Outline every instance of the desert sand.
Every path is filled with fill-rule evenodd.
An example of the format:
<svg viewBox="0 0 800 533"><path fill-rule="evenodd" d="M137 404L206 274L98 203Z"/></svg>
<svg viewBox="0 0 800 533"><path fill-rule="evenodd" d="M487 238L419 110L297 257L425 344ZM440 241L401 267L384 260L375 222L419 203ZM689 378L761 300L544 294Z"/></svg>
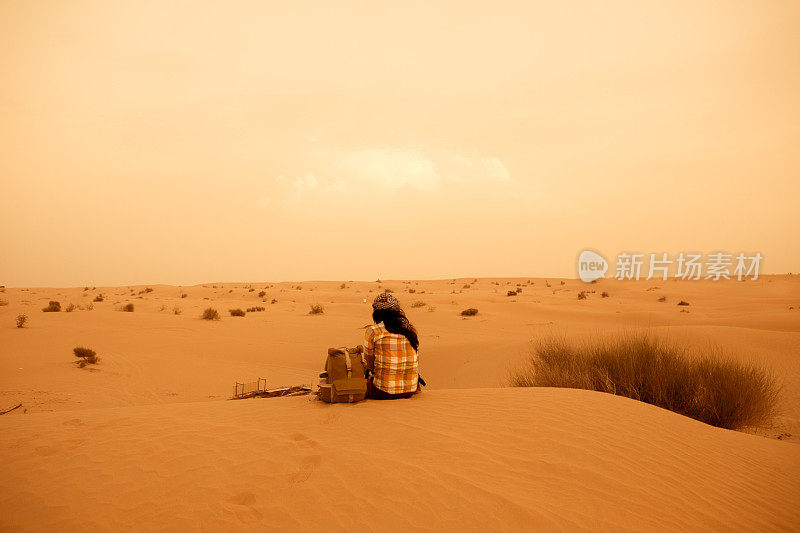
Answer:
<svg viewBox="0 0 800 533"><path fill-rule="evenodd" d="M216 283L187 287L6 288L0 297L9 303L0 309L0 410L23 406L0 417L0 530L308 530L492 530L501 529L792 530L800 523L800 276L762 276L756 281L656 281L583 283L575 280L512 278L363 282ZM532 341L553 334L578 339L642 329L702 349L717 345L729 356L759 362L773 370L782 382L781 412L773 427L750 433L722 430L631 399L587 391L548 388L518 389L504 387L509 371L527 359ZM234 382L266 378L271 387L313 382L329 346L358 345L370 316L370 299L384 288L392 289L421 333L421 371L430 386L410 400L332 406L304 397L228 401ZM98 351L100 364L78 369L71 349L81 344ZM86 307L100 292L106 297L92 309L42 313L49 299ZM243 318L228 316L229 308L266 307ZM206 321L198 317L207 306L221 311L221 321ZM324 315L308 315L310 304L323 304ZM28 315L26 328L15 328L16 315ZM458 314L470 306L480 311L467 319ZM519 285L524 289L517 296L506 296ZM133 302L134 313L117 310ZM580 290L590 291L586 300L576 298Z"/></svg>

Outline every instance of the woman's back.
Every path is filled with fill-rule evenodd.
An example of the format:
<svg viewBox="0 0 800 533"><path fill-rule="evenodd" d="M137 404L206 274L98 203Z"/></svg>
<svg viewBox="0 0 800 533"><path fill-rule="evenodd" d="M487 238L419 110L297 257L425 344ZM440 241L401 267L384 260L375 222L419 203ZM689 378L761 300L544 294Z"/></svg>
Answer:
<svg viewBox="0 0 800 533"><path fill-rule="evenodd" d="M365 333L365 357L367 364L373 371L373 385L379 389L389 394L402 394L416 391L418 387L419 363L418 354L405 335L389 332L382 322L367 327Z"/></svg>

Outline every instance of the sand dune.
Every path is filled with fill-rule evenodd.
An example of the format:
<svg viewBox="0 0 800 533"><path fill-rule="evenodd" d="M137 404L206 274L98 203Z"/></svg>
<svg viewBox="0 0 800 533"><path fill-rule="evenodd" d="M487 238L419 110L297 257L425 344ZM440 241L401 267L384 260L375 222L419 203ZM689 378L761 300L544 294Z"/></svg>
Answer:
<svg viewBox="0 0 800 533"><path fill-rule="evenodd" d="M23 407L0 417L0 530L207 529L437 530L546 529L786 530L800 521L800 276L766 276L755 282L600 282L591 286L572 280L515 279L355 282L227 283L188 287L135 287L6 289L0 296L9 304L0 308L0 410L22 403ZM754 435L716 429L640 402L584 391L549 389L523 390L503 388L509 369L525 360L532 339L555 334L577 339L642 328L696 347L721 346L730 356L757 361L776 371L783 383L782 413L775 425ZM392 287L421 333L422 372L431 386L422 396L406 401L331 407L299 398L227 401L233 382L264 377L275 386L310 382L320 369L327 346L359 344L371 308L362 301ZM106 297L91 310L43 314L40 309L50 300L86 305L101 291ZM103 359L95 368L77 369L70 350L79 344L94 348ZM243 318L228 317L228 308L267 307ZM224 316L214 323L197 318L210 305ZM17 330L13 317L27 313L30 324ZM458 313L469 306L479 308L478 316L464 319ZM311 303L324 304L324 315L307 315ZM135 303L133 313L116 311L124 303ZM577 300L579 290L590 290L588 300ZM519 285L524 290L517 296L505 296Z"/></svg>
<svg viewBox="0 0 800 533"><path fill-rule="evenodd" d="M437 530L552 529L777 530L794 528L800 520L800 448L795 444L717 429L639 402L588 391L549 389L432 390L412 400L329 406L300 397L86 410L0 418L0 446L5 451L0 478L0 526L5 529L105 530L109 529L280 530Z"/></svg>

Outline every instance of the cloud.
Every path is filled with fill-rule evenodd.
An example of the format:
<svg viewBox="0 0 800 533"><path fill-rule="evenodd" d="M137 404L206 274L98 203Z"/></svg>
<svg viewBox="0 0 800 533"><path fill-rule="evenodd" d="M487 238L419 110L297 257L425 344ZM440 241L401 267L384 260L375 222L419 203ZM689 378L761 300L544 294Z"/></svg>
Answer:
<svg viewBox="0 0 800 533"><path fill-rule="evenodd" d="M311 194L326 198L341 196L356 196L360 193L398 191L404 189L428 193L432 193L453 187L481 186L514 182L500 158L475 156L455 151L425 151L413 149L393 149L375 148L371 149L320 151L308 156L309 165L313 170L304 171L296 175L282 174L276 178L273 196L282 197L290 202Z"/></svg>

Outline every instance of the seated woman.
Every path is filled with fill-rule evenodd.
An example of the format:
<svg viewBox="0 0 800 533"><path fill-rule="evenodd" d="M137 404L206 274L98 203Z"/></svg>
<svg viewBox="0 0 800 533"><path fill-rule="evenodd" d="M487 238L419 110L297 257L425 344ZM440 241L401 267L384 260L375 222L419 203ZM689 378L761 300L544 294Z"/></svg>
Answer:
<svg viewBox="0 0 800 533"><path fill-rule="evenodd" d="M419 344L417 332L405 315L397 299L389 293L384 292L376 297L372 305L374 325L368 326L365 332L365 360L367 368L372 373L368 394L371 399L385 399L408 398L419 390L419 357L417 352Z"/></svg>

